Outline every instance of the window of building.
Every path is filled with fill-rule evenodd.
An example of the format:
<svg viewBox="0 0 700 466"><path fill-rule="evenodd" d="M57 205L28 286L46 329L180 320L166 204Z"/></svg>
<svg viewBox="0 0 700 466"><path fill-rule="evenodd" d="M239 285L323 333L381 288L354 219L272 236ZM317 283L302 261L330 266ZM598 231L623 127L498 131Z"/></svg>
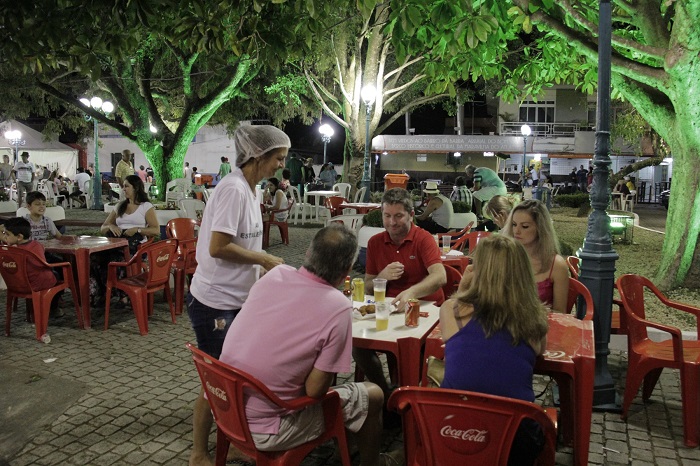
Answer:
<svg viewBox="0 0 700 466"><path fill-rule="evenodd" d="M519 122L538 123L554 123L555 119L554 115L555 113L555 101L541 101L537 102L533 101L525 101L520 105L519 112Z"/></svg>

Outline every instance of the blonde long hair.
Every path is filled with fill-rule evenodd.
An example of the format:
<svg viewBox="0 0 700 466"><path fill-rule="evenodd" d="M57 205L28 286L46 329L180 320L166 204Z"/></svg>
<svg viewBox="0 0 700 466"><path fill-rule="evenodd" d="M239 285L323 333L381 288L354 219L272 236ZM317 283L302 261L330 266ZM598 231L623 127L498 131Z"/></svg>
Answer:
<svg viewBox="0 0 700 466"><path fill-rule="evenodd" d="M559 241L553 226L553 221L545 205L540 200L526 200L514 207L510 214L502 232L505 236L513 237L513 217L517 211L524 211L530 215L534 222L537 230L537 236L536 243L532 250L534 251L535 258L539 260L541 269L534 273L540 273L551 268L552 263L560 252Z"/></svg>
<svg viewBox="0 0 700 466"><path fill-rule="evenodd" d="M487 337L502 329L508 330L512 336L514 346L523 341L527 343L540 340L546 335L548 327L547 310L537 295L533 272L525 249L519 242L512 238L502 235L492 235L480 241L474 253L474 276L468 289L454 295L453 298L464 304L471 304L474 308L473 316L482 326Z"/></svg>

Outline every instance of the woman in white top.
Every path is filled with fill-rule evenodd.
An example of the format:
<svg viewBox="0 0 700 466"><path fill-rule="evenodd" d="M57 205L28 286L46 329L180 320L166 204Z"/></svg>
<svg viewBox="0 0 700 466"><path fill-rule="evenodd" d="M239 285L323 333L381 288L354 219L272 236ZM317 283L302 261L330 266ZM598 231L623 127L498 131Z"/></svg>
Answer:
<svg viewBox="0 0 700 466"><path fill-rule="evenodd" d="M112 211L101 227L101 233L114 237L123 237L128 238L133 255L137 245L146 237L159 235L160 231L160 226L156 215L154 206L150 203L142 181L138 175L130 175L125 178L123 189L126 199L120 203L116 209Z"/></svg>
<svg viewBox="0 0 700 466"><path fill-rule="evenodd" d="M270 216L269 211L285 209L288 205L288 201L284 190L280 188L280 181L274 177L268 178L267 189L270 196L269 202L264 205L263 221L268 221ZM274 213L275 221L285 221L288 215L288 211Z"/></svg>

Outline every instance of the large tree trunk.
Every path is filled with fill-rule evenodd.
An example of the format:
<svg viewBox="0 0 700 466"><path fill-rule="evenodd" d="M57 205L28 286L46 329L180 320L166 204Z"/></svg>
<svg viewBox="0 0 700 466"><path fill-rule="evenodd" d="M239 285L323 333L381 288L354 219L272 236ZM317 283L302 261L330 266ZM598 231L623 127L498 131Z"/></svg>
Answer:
<svg viewBox="0 0 700 466"><path fill-rule="evenodd" d="M700 230L700 189L697 165L699 158L700 139L691 136L698 131L689 129L698 121L678 118L677 123L681 136L670 144L673 149L673 159L672 192L666 224L666 232L656 280L661 288L668 289L681 286L696 288L700 282L700 249L698 245L698 237Z"/></svg>

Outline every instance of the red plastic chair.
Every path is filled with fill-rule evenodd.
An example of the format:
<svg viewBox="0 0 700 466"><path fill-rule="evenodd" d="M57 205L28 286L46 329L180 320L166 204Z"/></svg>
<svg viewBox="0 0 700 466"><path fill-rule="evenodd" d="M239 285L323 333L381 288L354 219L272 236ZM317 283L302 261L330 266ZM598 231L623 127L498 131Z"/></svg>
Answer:
<svg viewBox="0 0 700 466"><path fill-rule="evenodd" d="M264 249L269 247L269 237L271 225L276 225L279 229L281 237L283 243L287 245L289 244L288 224L289 217L289 213L292 209L295 201L291 199L287 207L283 209L273 210L266 211L269 215L269 220L263 222L263 247ZM288 212L287 218L282 221L276 221L274 215L277 213L284 212Z"/></svg>
<svg viewBox="0 0 700 466"><path fill-rule="evenodd" d="M626 334L627 330L626 319L623 310L623 304L621 300L613 298L613 304L617 306L617 310L612 310L611 317L611 334ZM580 260L578 256L567 256L566 260L569 268L570 274L574 279L579 280ZM617 290L617 285L614 286ZM568 309L571 309L570 305Z"/></svg>
<svg viewBox="0 0 700 466"><path fill-rule="evenodd" d="M648 400L664 368L671 368L680 370L682 411L683 415L684 444L688 447L695 448L700 442L698 424L700 417L700 404L698 400L698 394L700 390L700 341L683 340L681 332L678 328L650 321L645 318L644 289L650 290L665 306L691 314L695 317L697 336L700 340L700 308L669 300L649 279L638 275L627 274L620 277L617 282L627 319L628 331L628 352L629 356L627 376L624 393L622 418L626 419L631 404L643 381L642 400ZM647 327L654 328L670 334L671 339L658 342L648 339Z"/></svg>
<svg viewBox="0 0 700 466"><path fill-rule="evenodd" d="M105 313L105 331L108 327L109 321L110 301L113 287L125 292L129 298L139 327L140 334L145 336L148 332L148 317L153 311L153 293L160 290L164 291L170 310L172 320L175 324L175 315L169 281L172 262L176 257L177 239L167 239L150 244L142 248L127 262L109 262L107 285ZM119 267L125 267L128 276L119 280L117 273Z"/></svg>
<svg viewBox="0 0 700 466"><path fill-rule="evenodd" d="M542 408L536 404L514 399L466 391L436 388L414 387L401 387L394 392L388 401L388 408L402 414L405 428L409 423L412 428L405 430L404 444L407 451L406 464L426 466L471 464L506 465L512 442L521 421L527 417L541 424L545 439L545 445L538 459L539 464L553 465L555 461L556 437L556 428Z"/></svg>
<svg viewBox="0 0 700 466"><path fill-rule="evenodd" d="M50 308L52 300L57 293L69 288L74 302L78 324L82 328L82 315L75 300L78 295L75 288L72 270L70 263L64 262L49 264L42 258L30 251L16 247L8 246L0 246L0 273L7 286L5 334L9 337L10 333L11 318L12 310L16 309L17 299L22 298L27 299L27 318L34 321L37 340L42 341L44 336L47 332ZM52 287L40 291L34 288L27 274L27 261L32 261L34 265L38 264L47 270L54 268L61 268L64 276L63 282L58 282Z"/></svg>
<svg viewBox="0 0 700 466"><path fill-rule="evenodd" d="M325 198L324 204L327 209L329 209L331 217L337 216L342 214L342 208L340 208L340 205L348 201L344 197L340 196L331 196Z"/></svg>
<svg viewBox="0 0 700 466"><path fill-rule="evenodd" d="M351 466L339 396L332 390L319 400L304 396L291 400L282 400L254 377L246 373L212 358L188 343L187 347L191 352L217 426L216 466L226 465L226 458L230 443L247 455L253 457L257 466L278 465L298 465L313 449L333 438L339 450L343 466ZM253 392L273 405L289 411L296 411L318 403L322 404L325 426L324 433L317 438L286 451L265 452L257 450L249 429L245 412L245 401Z"/></svg>
<svg viewBox="0 0 700 466"><path fill-rule="evenodd" d="M438 233L439 242L439 246L442 247L442 236L450 236L451 240L450 242L452 250L456 250L463 251L465 244L466 236L470 231L473 225L473 222L471 222L460 231L456 232Z"/></svg>
<svg viewBox="0 0 700 466"><path fill-rule="evenodd" d="M572 309L576 311L576 316L582 320L593 320L594 310L594 303L591 293L585 285L576 279L569 277L569 288L567 300L567 313L572 313ZM585 308L580 307L582 303L579 299L580 296L585 304ZM582 318L580 317L584 310L585 312Z"/></svg>
<svg viewBox="0 0 700 466"><path fill-rule="evenodd" d="M176 315L181 315L184 304L184 294L185 282L187 278L191 279L197 267L196 256L196 243L197 245L196 231L197 221L191 218L176 218L170 220L166 226L166 237L178 240L177 257L173 261L172 266L172 270L174 278L175 300L175 311Z"/></svg>
<svg viewBox="0 0 700 466"><path fill-rule="evenodd" d="M444 265L445 273L446 271L447 282L442 288L444 295L446 301L452 294L457 291L460 282L462 278L462 274L454 268L448 265Z"/></svg>
<svg viewBox="0 0 700 466"><path fill-rule="evenodd" d="M579 269L580 261L579 257L575 256L567 256L566 260L570 273L571 277L577 280L579 279Z"/></svg>

